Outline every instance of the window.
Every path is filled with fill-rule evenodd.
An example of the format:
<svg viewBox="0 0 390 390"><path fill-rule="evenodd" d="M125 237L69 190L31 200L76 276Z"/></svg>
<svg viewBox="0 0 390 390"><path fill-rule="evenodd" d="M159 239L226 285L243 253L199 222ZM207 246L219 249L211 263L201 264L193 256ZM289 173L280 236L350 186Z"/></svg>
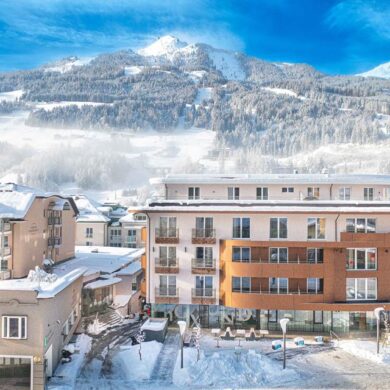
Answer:
<svg viewBox="0 0 390 390"><path fill-rule="evenodd" d="M314 311L313 314L313 320L314 324L322 324L323 322L323 312L321 311Z"/></svg>
<svg viewBox="0 0 390 390"><path fill-rule="evenodd" d="M307 278L307 292L313 294L319 293L323 291L323 280L318 278Z"/></svg>
<svg viewBox="0 0 390 390"><path fill-rule="evenodd" d="M318 198L320 197L320 188L318 187L308 187L307 190L307 196L311 198L313 197Z"/></svg>
<svg viewBox="0 0 390 390"><path fill-rule="evenodd" d="M287 237L287 218L271 218L270 221L270 238L281 239L286 239Z"/></svg>
<svg viewBox="0 0 390 390"><path fill-rule="evenodd" d="M93 228L91 227L87 227L86 230L86 238L92 238L93 236Z"/></svg>
<svg viewBox="0 0 390 390"><path fill-rule="evenodd" d="M232 261L237 262L250 262L251 260L251 248L249 247L233 247L232 250Z"/></svg>
<svg viewBox="0 0 390 390"><path fill-rule="evenodd" d="M86 246L93 246L93 242L90 241L86 241Z"/></svg>
<svg viewBox="0 0 390 390"><path fill-rule="evenodd" d="M278 315L277 310L268 310L268 321L273 323L277 323L278 321Z"/></svg>
<svg viewBox="0 0 390 390"><path fill-rule="evenodd" d="M211 276L205 276L201 275L203 276L196 276L195 281L195 296L207 297L211 297L214 295L213 292L213 277Z"/></svg>
<svg viewBox="0 0 390 390"><path fill-rule="evenodd" d="M288 261L288 248L270 248L269 250L270 262L275 263L287 263Z"/></svg>
<svg viewBox="0 0 390 390"><path fill-rule="evenodd" d="M196 247L196 259L207 260L209 261L207 262L206 260L206 264L209 263L211 267L212 266L213 252L213 248L211 247Z"/></svg>
<svg viewBox="0 0 390 390"><path fill-rule="evenodd" d="M342 187L340 188L339 189L339 200L350 200L351 198L351 188L347 187Z"/></svg>
<svg viewBox="0 0 390 390"><path fill-rule="evenodd" d="M6 235L4 235L3 238L3 248L8 248L9 246L9 237Z"/></svg>
<svg viewBox="0 0 390 390"><path fill-rule="evenodd" d="M8 339L27 339L27 316L2 316L2 337Z"/></svg>
<svg viewBox="0 0 390 390"><path fill-rule="evenodd" d="M346 230L347 232L358 233L375 233L376 231L376 219L372 218L347 218L346 221Z"/></svg>
<svg viewBox="0 0 390 390"><path fill-rule="evenodd" d="M135 248L136 246L137 236L137 232L135 229L131 229L127 231L127 247L131 248Z"/></svg>
<svg viewBox="0 0 390 390"><path fill-rule="evenodd" d="M325 223L326 219L324 218L308 218L308 239L325 239Z"/></svg>
<svg viewBox="0 0 390 390"><path fill-rule="evenodd" d="M307 248L307 259L308 263L323 263L323 256L324 250L321 248Z"/></svg>
<svg viewBox="0 0 390 390"><path fill-rule="evenodd" d="M228 200L239 200L240 194L240 188L238 187L228 187Z"/></svg>
<svg viewBox="0 0 390 390"><path fill-rule="evenodd" d="M160 246L159 249L159 257L158 262L159 260L159 265L163 267L176 266L176 247L172 246Z"/></svg>
<svg viewBox="0 0 390 390"><path fill-rule="evenodd" d="M294 191L294 187L282 187L282 193L293 193Z"/></svg>
<svg viewBox="0 0 390 390"><path fill-rule="evenodd" d="M249 293L251 290L251 278L249 277L232 277L232 291L234 292Z"/></svg>
<svg viewBox="0 0 390 390"><path fill-rule="evenodd" d="M195 225L196 225L195 233L195 237L198 238L210 238L214 237L213 221L213 217L196 217Z"/></svg>
<svg viewBox="0 0 390 390"><path fill-rule="evenodd" d="M271 293L280 294L284 294L288 293L288 278L271 278L273 277L269 278L269 289Z"/></svg>
<svg viewBox="0 0 390 390"><path fill-rule="evenodd" d="M176 276L174 275L160 275L159 280L160 278L160 283L159 292L160 296L175 296L177 295L176 284Z"/></svg>
<svg viewBox="0 0 390 390"><path fill-rule="evenodd" d="M346 300L377 300L377 278L347 278L346 287Z"/></svg>
<svg viewBox="0 0 390 390"><path fill-rule="evenodd" d="M159 231L160 237L168 237L166 238L172 237L176 237L177 235L176 222L176 217L160 217Z"/></svg>
<svg viewBox="0 0 390 390"><path fill-rule="evenodd" d="M266 187L259 187L257 188L256 189L256 199L259 200L268 200L268 188Z"/></svg>
<svg viewBox="0 0 390 390"><path fill-rule="evenodd" d="M347 248L347 253L346 268L352 270L375 270L377 267L377 258L376 254L377 252L375 248Z"/></svg>
<svg viewBox="0 0 390 390"><path fill-rule="evenodd" d="M250 238L250 218L233 218L233 238Z"/></svg>
<svg viewBox="0 0 390 390"><path fill-rule="evenodd" d="M368 201L372 201L374 198L374 189L372 188L364 188L364 200Z"/></svg>
<svg viewBox="0 0 390 390"><path fill-rule="evenodd" d="M189 187L188 190L188 199L191 200L196 200L200 199L200 188L198 187Z"/></svg>

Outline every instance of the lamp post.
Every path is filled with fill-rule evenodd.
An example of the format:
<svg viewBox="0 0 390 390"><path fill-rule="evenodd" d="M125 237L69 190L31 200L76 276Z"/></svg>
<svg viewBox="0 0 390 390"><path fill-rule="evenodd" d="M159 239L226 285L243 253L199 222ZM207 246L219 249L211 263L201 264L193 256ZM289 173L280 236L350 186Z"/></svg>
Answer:
<svg viewBox="0 0 390 390"><path fill-rule="evenodd" d="M184 321L180 321L176 322L178 323L180 333L181 345L181 368L183 368L183 361L184 359L183 354L184 340L184 336L186 328L186 322Z"/></svg>
<svg viewBox="0 0 390 390"><path fill-rule="evenodd" d="M290 320L288 318L284 318L280 320L280 325L282 329L283 335L283 369L287 368L286 367L286 338L287 324Z"/></svg>
<svg viewBox="0 0 390 390"><path fill-rule="evenodd" d="M379 350L380 332L380 313L385 310L383 307L379 307L375 309L374 310L374 314L376 318L377 322L377 354L379 354Z"/></svg>

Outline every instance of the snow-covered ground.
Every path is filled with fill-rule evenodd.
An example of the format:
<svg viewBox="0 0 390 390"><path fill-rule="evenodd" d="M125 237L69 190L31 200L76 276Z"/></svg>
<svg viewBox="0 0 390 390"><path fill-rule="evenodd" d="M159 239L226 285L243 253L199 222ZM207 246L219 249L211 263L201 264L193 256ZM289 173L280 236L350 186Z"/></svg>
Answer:
<svg viewBox="0 0 390 390"><path fill-rule="evenodd" d="M91 106L108 105L110 105L109 104L98 102L92 102L84 101L86 102L72 101L61 101L63 102L45 103L38 103L33 106L37 109L42 109L46 111L50 111L54 109L54 108L63 107L73 106L74 105L78 107L81 107L89 105Z"/></svg>
<svg viewBox="0 0 390 390"><path fill-rule="evenodd" d="M18 100L23 94L25 92L22 90L14 90L16 91L4 92L0 93L0 101L4 101L11 102Z"/></svg>

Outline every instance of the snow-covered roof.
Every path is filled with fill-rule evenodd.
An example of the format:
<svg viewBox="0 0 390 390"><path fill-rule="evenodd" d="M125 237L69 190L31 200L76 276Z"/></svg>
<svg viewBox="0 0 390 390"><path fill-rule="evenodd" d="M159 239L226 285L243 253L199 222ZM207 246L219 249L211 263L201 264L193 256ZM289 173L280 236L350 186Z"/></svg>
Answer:
<svg viewBox="0 0 390 390"><path fill-rule="evenodd" d="M83 288L88 289L96 289L110 286L121 282L123 280L122 279L115 277L111 277L113 278L103 279L99 279L97 280L86 284Z"/></svg>
<svg viewBox="0 0 390 390"><path fill-rule="evenodd" d="M155 185L158 184L367 184L390 185L390 175L350 174L352 175L332 174L234 174L230 175L226 174L170 174L162 178L151 178L150 183Z"/></svg>
<svg viewBox="0 0 390 390"><path fill-rule="evenodd" d="M75 258L56 265L53 268L53 272L59 275L65 274L76 268L82 267L86 268L85 276L92 275L96 273L110 274L118 271L132 262L140 258L145 251L144 248L124 248L110 247L76 246L75 254Z"/></svg>
<svg viewBox="0 0 390 390"><path fill-rule="evenodd" d="M53 193L47 193L33 188L12 183L6 183L4 184L0 184L0 218L19 219L23 219L34 201L36 197L45 198L55 196L59 198L55 203L53 207L62 210L65 203L69 202L76 214L78 212L77 207L71 198L65 198L60 195Z"/></svg>
<svg viewBox="0 0 390 390"><path fill-rule="evenodd" d="M87 269L83 267L79 267L64 273L60 276L54 281L50 282L42 281L38 283L36 280L32 280L28 278L16 279L11 279L0 281L0 290L3 291L7 290L18 291L37 291L37 298L43 299L48 298L52 298L74 282L85 273Z"/></svg>
<svg viewBox="0 0 390 390"><path fill-rule="evenodd" d="M138 260L131 263L127 266L123 268L115 274L119 276L122 275L130 276L135 274L141 271L141 262Z"/></svg>
<svg viewBox="0 0 390 390"><path fill-rule="evenodd" d="M77 222L99 222L106 223L110 221L108 217L102 214L102 212L98 210L99 205L94 203L94 202L83 195L77 195L73 197L79 211L79 214L77 218Z"/></svg>
<svg viewBox="0 0 390 390"><path fill-rule="evenodd" d="M320 201L316 200L312 201L304 200L299 201L295 200L285 201L248 201L240 200L236 201L216 200L191 200L183 201L165 200L160 202L153 202L148 205L141 208L143 212L165 212L169 211L184 212L259 212L265 213L270 212L286 213L297 212L304 212L327 213L331 212L338 213L390 213L390 201L344 201L334 200Z"/></svg>

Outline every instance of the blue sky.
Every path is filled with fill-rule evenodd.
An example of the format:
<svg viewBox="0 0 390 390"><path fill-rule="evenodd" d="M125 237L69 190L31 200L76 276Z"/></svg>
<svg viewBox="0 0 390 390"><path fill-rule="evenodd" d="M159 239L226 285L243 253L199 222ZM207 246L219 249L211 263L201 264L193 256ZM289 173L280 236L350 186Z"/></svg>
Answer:
<svg viewBox="0 0 390 390"><path fill-rule="evenodd" d="M217 47L241 51L266 60L309 63L322 71L330 73L357 73L371 68L381 63L390 61L390 0L193 0L0 0L0 70L26 69L70 55L88 56L124 48L138 48L165 34L171 34L189 42L205 42Z"/></svg>

